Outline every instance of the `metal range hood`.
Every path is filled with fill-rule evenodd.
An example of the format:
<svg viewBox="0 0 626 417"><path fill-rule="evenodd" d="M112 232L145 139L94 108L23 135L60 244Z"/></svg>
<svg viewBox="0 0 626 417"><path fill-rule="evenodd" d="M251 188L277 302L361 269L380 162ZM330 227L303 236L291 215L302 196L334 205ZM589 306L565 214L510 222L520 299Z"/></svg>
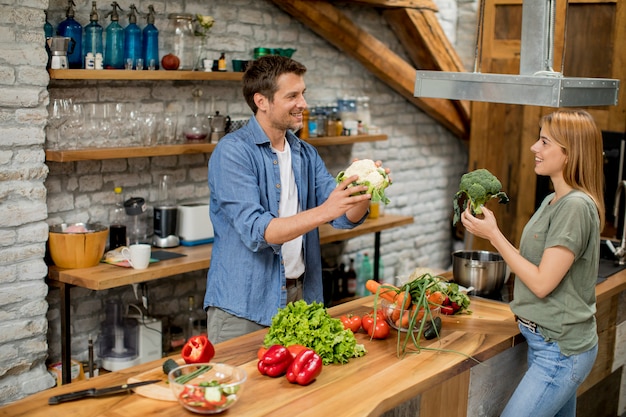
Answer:
<svg viewBox="0 0 626 417"><path fill-rule="evenodd" d="M619 80L613 79L566 77L552 70L553 59L552 52L554 35L553 18L555 9L554 0L524 0L522 8L522 28L520 66L520 75L430 71L417 71L414 96L445 99L554 107L576 107L616 105L618 100Z"/></svg>

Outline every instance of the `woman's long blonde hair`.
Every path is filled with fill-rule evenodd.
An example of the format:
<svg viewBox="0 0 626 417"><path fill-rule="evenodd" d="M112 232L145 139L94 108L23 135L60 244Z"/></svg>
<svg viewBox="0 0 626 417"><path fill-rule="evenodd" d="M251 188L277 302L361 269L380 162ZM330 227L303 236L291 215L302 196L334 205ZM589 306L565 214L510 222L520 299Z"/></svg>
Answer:
<svg viewBox="0 0 626 417"><path fill-rule="evenodd" d="M604 176L603 167L604 161L602 135L593 118L587 111L575 109L577 110L559 110L547 115L542 118L540 126L547 131L550 137L562 147L567 157L567 162L563 169L563 176L566 183L572 187L588 194L594 200L600 219L600 230L603 230L605 222L604 189Z"/></svg>

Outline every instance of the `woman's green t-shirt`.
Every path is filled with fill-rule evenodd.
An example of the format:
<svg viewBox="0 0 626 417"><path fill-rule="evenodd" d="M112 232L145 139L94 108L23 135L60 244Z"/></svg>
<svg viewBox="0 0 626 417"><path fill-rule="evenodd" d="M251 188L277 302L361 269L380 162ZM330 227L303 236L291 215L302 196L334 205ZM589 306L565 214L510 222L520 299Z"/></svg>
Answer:
<svg viewBox="0 0 626 417"><path fill-rule="evenodd" d="M596 307L595 289L598 271L600 243L599 217L596 206L591 198L584 192L573 190L553 204L549 204L555 194L547 196L525 227L521 237L520 254L535 265L539 265L545 249L557 246L565 247L575 254L574 263L558 285L550 294L543 298L536 297L520 279L516 280L514 288L514 298L510 305L513 312L518 316L536 322L541 333L547 341L556 341L562 353L568 355L582 353L595 346L598 340L595 317Z"/></svg>

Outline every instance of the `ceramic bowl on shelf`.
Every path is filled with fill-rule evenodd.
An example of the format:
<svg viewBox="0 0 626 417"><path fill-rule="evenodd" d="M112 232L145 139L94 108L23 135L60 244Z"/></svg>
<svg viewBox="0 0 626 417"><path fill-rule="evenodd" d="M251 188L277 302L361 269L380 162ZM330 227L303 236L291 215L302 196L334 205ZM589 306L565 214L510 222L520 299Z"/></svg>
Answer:
<svg viewBox="0 0 626 417"><path fill-rule="evenodd" d="M223 363L200 363L183 365L170 371L168 375L168 381L174 396L183 407L190 411L200 414L215 414L223 412L234 405L240 397L243 391L243 386L248 376L244 369ZM186 381L181 382L181 378Z"/></svg>
<svg viewBox="0 0 626 417"><path fill-rule="evenodd" d="M424 311L423 307L419 312L416 312L410 308L403 311L399 306L391 303L385 299L381 298L379 307L381 310L388 324L393 328L400 331L405 332L410 328L415 332L419 330L421 322L424 318ZM426 314L426 320L429 321L440 314L440 306L431 305L430 312ZM411 327L410 322L415 314L418 315L413 319L415 323ZM401 316L404 319L400 320Z"/></svg>
<svg viewBox="0 0 626 417"><path fill-rule="evenodd" d="M108 227L102 224L96 223L75 223L71 224L60 224L49 226L49 239L48 243L51 258L55 265L62 268L86 268L96 266L101 260L104 254L108 236Z"/></svg>

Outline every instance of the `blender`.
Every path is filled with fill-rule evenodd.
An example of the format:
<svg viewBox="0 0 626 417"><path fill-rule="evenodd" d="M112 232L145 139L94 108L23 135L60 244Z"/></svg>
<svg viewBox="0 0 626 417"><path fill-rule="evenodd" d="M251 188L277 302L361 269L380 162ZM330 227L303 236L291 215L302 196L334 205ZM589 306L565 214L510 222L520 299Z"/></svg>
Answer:
<svg viewBox="0 0 626 417"><path fill-rule="evenodd" d="M167 248L179 246L180 242L177 232L177 224L178 208L176 202L176 187L173 175L169 174L161 174L157 203L154 208L154 232L152 242L153 246L163 248Z"/></svg>
<svg viewBox="0 0 626 417"><path fill-rule="evenodd" d="M121 302L110 300L106 302L105 310L106 318L102 324L100 337L98 338L99 350L99 355L102 359L102 365L104 369L111 371L116 371L136 365L138 358L138 324L136 319L132 318L125 318L122 313L122 307Z"/></svg>

